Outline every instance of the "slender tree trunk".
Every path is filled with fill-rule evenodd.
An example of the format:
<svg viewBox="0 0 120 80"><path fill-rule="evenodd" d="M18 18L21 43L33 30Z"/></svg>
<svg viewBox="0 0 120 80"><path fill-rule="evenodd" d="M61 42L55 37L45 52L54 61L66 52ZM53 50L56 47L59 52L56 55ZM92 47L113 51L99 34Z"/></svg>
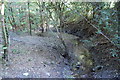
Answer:
<svg viewBox="0 0 120 80"><path fill-rule="evenodd" d="M13 27L14 27L13 31L18 29L17 28L17 27L14 16L13 14L14 14L12 7L10 7L10 8L12 15L12 19Z"/></svg>
<svg viewBox="0 0 120 80"><path fill-rule="evenodd" d="M2 19L2 27L3 41L3 49L4 51L2 59L3 57L3 61L8 61L8 43L9 45L8 40L8 31L6 27L5 26L4 13L4 0L2 0L2 7L1 11Z"/></svg>
<svg viewBox="0 0 120 80"><path fill-rule="evenodd" d="M10 22L11 26L15 26L14 25L11 20L9 16L8 15L9 24Z"/></svg>
<svg viewBox="0 0 120 80"><path fill-rule="evenodd" d="M93 9L93 20L95 17L95 11L96 7L95 3L96 2L92 3Z"/></svg>
<svg viewBox="0 0 120 80"><path fill-rule="evenodd" d="M58 37L63 45L64 47L64 53L61 55L65 58L70 59L69 52L69 51L66 44L65 43L64 38L62 36L61 31L59 32L57 25L56 27L58 35ZM62 8L62 4L59 3L61 2L58 2L56 3L57 7L56 14L57 12L58 16L60 23L59 21L60 25L59 23L60 28L63 28L62 25L63 27L63 23L62 18L63 14L62 14L63 12Z"/></svg>
<svg viewBox="0 0 120 80"><path fill-rule="evenodd" d="M28 11L29 15L28 13L29 17L28 15L29 21L29 26L30 30L29 28L30 32L30 35L32 35L32 29L30 16L30 12L29 5L30 7L29 3L30 4L29 0L28 1Z"/></svg>
<svg viewBox="0 0 120 80"><path fill-rule="evenodd" d="M7 8L9 7L9 11L11 12L11 16L13 16L8 18L9 20L10 21L11 21L10 24L12 25L13 31L17 30L17 26L15 21L14 14L12 7L10 5L12 3L9 3L9 5ZM12 19L12 22L11 20L9 19Z"/></svg>
<svg viewBox="0 0 120 80"><path fill-rule="evenodd" d="M20 15L19 17L19 28L22 32L22 26L21 21L22 23ZM21 14L21 9L20 11L21 7L21 5L18 13Z"/></svg>
<svg viewBox="0 0 120 80"><path fill-rule="evenodd" d="M44 25L43 21L44 23L43 16L43 10L45 3L46 2L42 2L42 6L40 5L40 1L38 0L37 6L38 5L39 6L39 10L40 18L41 21L39 22L41 23L40 26L42 29L42 34L44 32L44 28L43 23Z"/></svg>
<svg viewBox="0 0 120 80"><path fill-rule="evenodd" d="M56 12L59 18L59 27L60 25L59 29L60 27L60 32L63 32L64 30L63 31L64 27L64 21L63 16L64 6L63 8L64 4L63 2L56 2Z"/></svg>

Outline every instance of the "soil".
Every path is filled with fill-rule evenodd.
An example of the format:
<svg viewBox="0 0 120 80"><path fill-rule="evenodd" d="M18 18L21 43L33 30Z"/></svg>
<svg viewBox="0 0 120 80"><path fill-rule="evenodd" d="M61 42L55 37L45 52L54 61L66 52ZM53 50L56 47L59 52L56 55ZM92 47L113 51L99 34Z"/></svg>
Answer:
<svg viewBox="0 0 120 80"><path fill-rule="evenodd" d="M65 78L69 77L70 78L74 77L73 74L73 73L68 65L66 65L67 61L61 56L59 51L57 51L56 46L59 45L58 40L48 37L29 36L17 36L13 34L11 36L11 42L10 47L11 47L9 55L9 64L8 66L4 66L2 72L0 72L3 78Z"/></svg>
<svg viewBox="0 0 120 80"><path fill-rule="evenodd" d="M8 66L0 64L0 76L4 78L73 78L78 77L85 78L91 77L96 78L112 78L119 77L119 62L115 60L117 59L115 58L111 59L111 55L107 55L105 54L109 51L106 50L106 53L102 52L103 53L102 56L100 51L104 50L104 49L106 45L101 46L99 45L92 47L91 46L89 42L83 42L84 47L85 46L87 45L86 49L88 49L90 53L91 51L93 58L94 56L94 66L91 72L87 73L83 75L78 75L80 74L76 72L76 74L71 70L71 66L69 65L69 61L62 56L61 55L61 54L63 50L58 46L61 45L61 44L58 39L51 37L43 37L22 35L18 35L14 33L10 33L10 46L9 61ZM97 43L97 41L92 41L95 42L91 44ZM82 37L81 41L85 41ZM91 74L90 75L90 76L87 75ZM109 46L111 47L110 44ZM77 73L77 76L76 75Z"/></svg>
<svg viewBox="0 0 120 80"><path fill-rule="evenodd" d="M92 77L97 78L109 78L120 77L120 53L119 55L120 51L120 47L119 49L116 45L114 45L108 40L103 36L100 34L95 33L98 31L93 27L93 26L88 23L86 23L86 20L82 20L77 23L72 23L66 24L65 29L67 33L74 35L80 38L80 41L83 42L85 48L87 48L92 55L94 63L94 67L92 71ZM96 23L91 23L94 24Z"/></svg>

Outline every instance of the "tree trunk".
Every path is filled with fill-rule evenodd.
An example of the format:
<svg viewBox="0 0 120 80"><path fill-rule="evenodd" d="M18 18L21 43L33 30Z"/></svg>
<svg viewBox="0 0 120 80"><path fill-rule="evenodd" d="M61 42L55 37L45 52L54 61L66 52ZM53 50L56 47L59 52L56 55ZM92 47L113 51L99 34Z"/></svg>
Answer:
<svg viewBox="0 0 120 80"><path fill-rule="evenodd" d="M9 5L7 8L9 7L9 9L8 9L10 12L12 17L10 17L8 16L9 21L13 29L13 31L17 30L17 26L15 20L13 13L14 13L12 7L10 5L12 3L8 3Z"/></svg>
<svg viewBox="0 0 120 80"><path fill-rule="evenodd" d="M61 32L63 31L61 31L59 32L57 25L56 27L58 35L58 39L59 38L61 42L64 47L64 53L61 55L65 58L70 59L69 52L69 51L66 44L65 45L64 37L63 39ZM58 13L59 19L60 23L59 21L60 25L59 23L61 30L62 30L63 26L62 28L63 24L62 17L63 15L62 4L59 3L61 2L57 2L56 5L57 5L57 9L56 13Z"/></svg>
<svg viewBox="0 0 120 80"><path fill-rule="evenodd" d="M37 6L38 5L39 6L39 10L40 18L40 26L42 30L42 34L44 32L43 21L43 17L42 13L43 15L43 10L45 2L42 2L42 6L40 5L40 1L38 0Z"/></svg>
<svg viewBox="0 0 120 80"><path fill-rule="evenodd" d="M8 43L9 45L8 40L8 31L6 27L5 26L4 13L4 0L2 0L2 6L1 10L2 20L2 28L3 42L3 51L4 49L3 58L2 56L3 61L8 61Z"/></svg>
<svg viewBox="0 0 120 80"><path fill-rule="evenodd" d="M28 13L29 17L28 15L29 21L28 19L29 23L28 22L29 26L30 30L29 28L30 31L30 35L32 35L32 31L31 22L30 16L30 12L29 5L30 7L29 3L30 5L29 0L28 1L28 11L29 15Z"/></svg>

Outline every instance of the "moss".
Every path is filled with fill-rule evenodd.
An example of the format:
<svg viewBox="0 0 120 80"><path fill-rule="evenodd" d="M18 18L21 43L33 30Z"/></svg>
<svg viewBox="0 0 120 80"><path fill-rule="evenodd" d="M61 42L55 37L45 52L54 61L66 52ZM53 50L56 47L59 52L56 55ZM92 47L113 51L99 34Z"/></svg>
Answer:
<svg viewBox="0 0 120 80"><path fill-rule="evenodd" d="M93 65L93 62L92 57L89 51L85 48L83 46L78 40L73 40L72 43L76 46L73 46L73 54L76 56L73 58L77 59L77 62L74 62L73 65L74 71L80 72L80 74L84 74L88 73L91 69ZM80 68L75 69L77 65L80 65Z"/></svg>

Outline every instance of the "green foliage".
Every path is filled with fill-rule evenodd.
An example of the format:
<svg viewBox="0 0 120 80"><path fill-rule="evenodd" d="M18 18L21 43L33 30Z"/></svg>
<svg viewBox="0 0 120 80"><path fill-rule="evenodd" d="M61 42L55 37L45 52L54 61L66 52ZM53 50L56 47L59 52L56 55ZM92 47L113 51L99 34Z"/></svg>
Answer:
<svg viewBox="0 0 120 80"><path fill-rule="evenodd" d="M47 22L49 26L50 25L54 25L55 27L59 25L60 25L60 20L64 23L78 22L83 20L84 19L83 16L88 19L90 19L93 24L99 29L96 33L99 34L102 32L110 38L115 44L119 46L118 42L120 39L120 38L118 35L118 25L117 11L115 8L115 3L108 3L104 2L98 3L92 2L94 3L82 2L55 2L57 3L47 2L44 3L40 2L30 2L30 22L32 26L32 29L37 29L35 28L42 27L40 25L45 22ZM28 24L29 24L27 20L28 20L28 7L27 3L13 2L6 4L5 12L5 16L6 24L9 28L10 29L14 28L15 25L20 31L26 32L29 28L28 29ZM12 8L12 12L11 10ZM14 22L13 20L14 18Z"/></svg>
<svg viewBox="0 0 120 80"><path fill-rule="evenodd" d="M13 53L17 53L17 50L15 49L12 50Z"/></svg>
<svg viewBox="0 0 120 80"><path fill-rule="evenodd" d="M102 32L106 35L110 37L108 38L112 39L110 40L113 41L117 46L118 44L119 39L118 34L118 22L117 18L118 20L117 15L117 10L114 8L110 8L111 3L102 3L100 4L98 3L99 6L97 6L97 9L100 5L101 6L103 7L97 10L96 11L94 16L94 20L92 21L96 22L95 26L99 29L99 31L95 33L99 33L98 34Z"/></svg>
<svg viewBox="0 0 120 80"><path fill-rule="evenodd" d="M110 49L110 53L112 56L113 57L119 57L117 53L120 52L118 50L114 49Z"/></svg>

